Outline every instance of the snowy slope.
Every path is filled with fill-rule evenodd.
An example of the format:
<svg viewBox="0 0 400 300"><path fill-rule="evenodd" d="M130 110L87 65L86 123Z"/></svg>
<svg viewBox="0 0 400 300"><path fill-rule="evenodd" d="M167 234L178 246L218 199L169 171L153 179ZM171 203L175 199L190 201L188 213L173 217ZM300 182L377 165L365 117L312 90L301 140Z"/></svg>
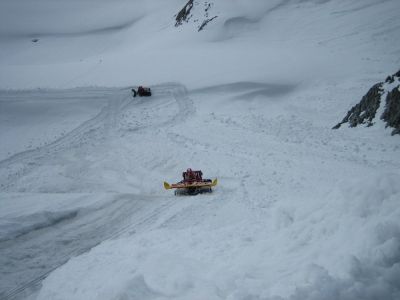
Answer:
<svg viewBox="0 0 400 300"><path fill-rule="evenodd" d="M399 62L398 17L398 4L396 0L386 1L375 0L355 1L338 0L332 1L266 1L255 0L250 3L239 1L215 1L211 13L219 16L201 32L197 34L197 24L190 23L175 29L174 15L184 6L184 1L113 1L112 10L108 1L85 1L62 3L42 0L34 3L6 0L0 4L2 13L0 39L2 45L0 56L0 86L4 88L29 87L70 87L91 85L122 86L138 82L158 83L184 80L185 86L194 87L239 81L305 81L322 78L330 79L359 78L360 73L382 74L373 76L375 81L386 75L397 71ZM31 42L35 38L40 40L35 43Z"/></svg>
<svg viewBox="0 0 400 300"><path fill-rule="evenodd" d="M203 18L204 2L193 7L194 18L176 28L174 15L184 6L185 1L56 1L17 2L9 0L0 3L0 207L0 298L11 299L320 299L400 299L400 189L397 183L400 167L398 137L390 137L390 130L378 127L330 130L341 116L356 103L373 83L398 70L400 61L398 1L357 0L305 1L214 1L209 16L218 15L199 33L197 19ZM193 197L176 197L162 186L163 181L179 181L181 172L188 167L202 170L206 178L219 178L219 184L212 194ZM129 88L144 83L152 86L152 98L132 98Z"/></svg>

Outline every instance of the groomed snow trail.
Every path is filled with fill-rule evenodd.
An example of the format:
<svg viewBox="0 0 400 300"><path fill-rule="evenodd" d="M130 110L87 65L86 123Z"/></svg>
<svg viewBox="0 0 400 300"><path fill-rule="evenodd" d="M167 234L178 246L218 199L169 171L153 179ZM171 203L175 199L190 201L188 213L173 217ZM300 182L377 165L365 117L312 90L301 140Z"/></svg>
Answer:
<svg viewBox="0 0 400 300"><path fill-rule="evenodd" d="M311 88L295 83L276 84L272 83L236 82L188 91L178 82L152 86L154 97L132 99L129 88L62 90L51 91L59 100L73 92L73 97L89 97L95 93L97 99L90 104L92 117L59 138L35 149L15 154L0 163L2 201L11 208L3 218L0 247L2 258L2 298L67 299L242 299L249 298L305 299L312 294L315 299L335 299L337 293L368 299L378 290L384 299L396 299L399 292L396 277L399 209L396 203L400 190L395 183L400 167L398 156L400 149L396 140L375 128L333 131L329 128L337 120L332 114L332 97L343 97L355 91L344 84L315 84ZM219 178L220 184L212 194L193 197L176 197L162 188L162 181L179 181L181 171L188 167L202 170L207 178ZM42 91L44 99L49 95L49 91ZM12 96L21 100L19 92ZM94 114L93 105L99 112Z"/></svg>
<svg viewBox="0 0 400 300"><path fill-rule="evenodd" d="M20 122L31 120L32 124L24 124L31 127L40 141L41 134L47 139L33 149L22 151L0 161L1 191L0 195L3 205L13 209L3 211L0 234L0 270L1 276L0 297L6 299L23 298L35 291L48 274L75 256L82 254L105 240L117 237L125 233L139 232L153 223L175 202L171 199L146 191L146 186L140 186L135 178L142 178L142 172L152 172L139 165L124 146L124 136L142 134L180 123L195 110L184 86L172 83L152 87L154 95L151 100L131 97L130 89L102 88L82 88L69 90L19 91L1 91L0 104L4 109L3 113ZM46 112L54 113L52 106L56 102L64 101L78 107L86 103L93 116L68 132L62 124L53 124ZM31 108L36 104L43 110L37 114L50 126L54 126L54 141L41 132L36 117L25 118L28 112L15 109L15 105L24 106L34 114L36 110ZM162 180L150 183L156 188L161 187ZM23 147L15 141L9 140L10 144L14 143L16 149ZM74 120L74 109L70 112L69 118ZM95 108L100 111L93 115ZM118 164L125 164L124 169Z"/></svg>
<svg viewBox="0 0 400 300"><path fill-rule="evenodd" d="M184 5L184 0L104 0L88 1L0 1L0 89L0 298L39 300L205 300L305 300L396 300L400 299L400 148L398 139L381 127L330 130L373 84L398 71L400 63L400 0L351 0L195 1L190 21L177 28L173 17ZM178 198L163 188L162 181L178 182L182 171L189 167L202 170L206 178L219 178L219 184L212 194ZM163 83L152 86L152 98L131 98L129 85ZM201 32L197 32L201 21L215 17Z"/></svg>

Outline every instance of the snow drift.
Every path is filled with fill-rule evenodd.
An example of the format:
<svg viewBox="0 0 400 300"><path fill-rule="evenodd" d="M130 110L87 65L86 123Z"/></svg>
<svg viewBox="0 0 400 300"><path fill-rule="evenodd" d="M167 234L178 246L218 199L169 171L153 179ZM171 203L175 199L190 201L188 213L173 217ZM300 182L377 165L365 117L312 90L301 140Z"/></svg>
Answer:
<svg viewBox="0 0 400 300"><path fill-rule="evenodd" d="M222 205L206 203L214 207L212 214L226 218L228 222L216 223L215 217L206 215L193 226L185 228L183 221L188 219L191 210L184 210L172 219L167 219L151 231L132 237L104 243L87 254L74 259L51 275L40 292L39 299L205 299L378 299L397 299L400 295L399 284L400 260L399 256L400 234L398 200L400 196L400 189L395 187L395 179L389 174L383 177L371 177L345 183L321 199L300 200L295 204L288 200L273 207L267 219L254 218L254 214L249 214L246 208L220 196L212 201L227 201ZM242 211L240 216L233 216L230 211Z"/></svg>

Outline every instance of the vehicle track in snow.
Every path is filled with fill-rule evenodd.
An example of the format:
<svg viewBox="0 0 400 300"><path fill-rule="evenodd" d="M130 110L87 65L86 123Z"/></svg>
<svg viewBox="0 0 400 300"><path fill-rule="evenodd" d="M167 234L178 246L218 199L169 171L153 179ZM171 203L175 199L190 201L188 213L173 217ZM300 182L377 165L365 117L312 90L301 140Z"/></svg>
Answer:
<svg viewBox="0 0 400 300"><path fill-rule="evenodd" d="M102 143L114 134L118 126L118 120L124 111L134 106L139 101L147 101L145 100L137 100L132 97L128 88L124 89L104 89L94 90L94 93L104 93L104 97L108 97L108 103L100 111L96 116L86 121L76 128L50 143L36 149L23 151L1 161L0 162L0 191L9 191L17 180L27 174L36 167L42 165L43 161L53 159L59 153L74 149L82 148L85 144L90 143L96 145ZM187 91L185 87L177 83L155 85L152 89L156 97L172 97L178 108L177 114L173 115L168 119L158 123L157 120L150 120L150 124L146 125L139 125L134 128L135 131L165 127L185 120L187 116L193 113L195 109L192 101L187 95ZM75 90L64 90L59 92L70 97L72 92L72 97L81 97ZM88 96L93 90L92 88L86 93L84 89L80 89L81 96ZM152 99L146 99L151 103ZM13 96L18 98L18 95Z"/></svg>
<svg viewBox="0 0 400 300"><path fill-rule="evenodd" d="M189 117L195 114L196 109L192 100L188 95L188 92L185 86L177 83L168 83L153 86L152 89L154 98L146 98L139 100L142 107L141 111L134 108L136 106L131 106L127 111L125 115L129 120L133 118L136 123L125 124L125 129L129 131L141 132L142 133L147 130L151 130L163 128L167 128L185 121ZM176 111L171 114L170 108L171 105L176 106Z"/></svg>
<svg viewBox="0 0 400 300"><path fill-rule="evenodd" d="M3 287L0 291L0 299L23 299L36 291L45 277L73 257L85 253L103 241L126 235L131 235L147 229L158 221L161 215L176 203L173 197L165 198L154 195L116 192L109 194L110 199L104 206L85 209L78 211L69 218L23 234L13 239L0 242L0 252L3 277L8 279L1 282ZM121 120L124 114L130 111L139 111L133 116L141 118L141 110L148 109L150 117L133 131L143 133L151 130L173 126L183 121L196 110L184 87L176 82L152 86L154 98L132 98L129 88L118 89L114 88L88 89L51 91L51 95L59 93L58 97L88 97L92 92L98 97L106 97L107 103L98 114L83 123L63 136L48 144L33 150L22 151L0 162L0 196L7 197L8 192L21 192L19 181L44 165L51 163L61 164L67 155L77 156L77 160L68 174L74 181L80 181L80 169L88 167L83 156L88 152L99 151L95 158L107 159L101 152L113 151L115 139L120 137L121 132L129 132L133 128L128 128ZM166 118L160 120L151 115L165 105L166 100L173 109ZM103 190L93 194L89 191L88 197L98 197L105 194ZM45 193L60 193L60 191L46 188ZM87 191L71 190L73 194ZM17 99L20 95L16 94L11 95ZM28 187L22 192L31 192ZM37 179L37 185L44 184ZM47 93L46 97L53 97Z"/></svg>
<svg viewBox="0 0 400 300"><path fill-rule="evenodd" d="M24 176L37 166L41 165L43 160L48 160L61 151L65 151L71 148L80 148L89 138L92 140L99 139L101 135L108 132L106 129L111 126L111 118L116 106L120 109L130 100L125 91L124 93L116 89L113 90L103 90L108 94L104 95L110 97L107 105L101 109L99 113L94 117L86 121L62 137L48 144L33 150L29 150L18 153L0 162L0 170L4 170L0 173L1 186L0 184L0 190L6 191L17 179ZM118 94L115 97L113 92ZM64 90L60 93L66 93ZM9 172L3 173L5 170Z"/></svg>
<svg viewBox="0 0 400 300"><path fill-rule="evenodd" d="M168 208L176 203L173 199L166 200L158 197L124 194L112 196L113 200L102 206L86 213L78 213L76 217L56 224L49 228L45 228L28 233L15 239L0 243L0 261L4 268L2 277L7 273L7 268L13 268L14 276L9 276L7 281L2 283L7 289L0 292L0 299L22 299L38 289L42 280L46 278L51 272L66 263L69 259L87 252L101 243L108 240L117 238L126 234L131 235L150 228ZM18 276L18 285L11 280Z"/></svg>

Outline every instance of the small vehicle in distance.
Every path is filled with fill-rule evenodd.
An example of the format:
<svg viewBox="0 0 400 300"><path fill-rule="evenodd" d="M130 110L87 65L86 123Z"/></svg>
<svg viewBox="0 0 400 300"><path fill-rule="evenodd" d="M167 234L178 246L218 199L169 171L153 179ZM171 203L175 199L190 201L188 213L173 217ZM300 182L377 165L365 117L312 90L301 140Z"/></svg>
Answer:
<svg viewBox="0 0 400 300"><path fill-rule="evenodd" d="M148 97L152 95L151 89L148 87L139 86L137 90L137 91L134 89L131 90L133 94L133 97L139 96L142 97Z"/></svg>

